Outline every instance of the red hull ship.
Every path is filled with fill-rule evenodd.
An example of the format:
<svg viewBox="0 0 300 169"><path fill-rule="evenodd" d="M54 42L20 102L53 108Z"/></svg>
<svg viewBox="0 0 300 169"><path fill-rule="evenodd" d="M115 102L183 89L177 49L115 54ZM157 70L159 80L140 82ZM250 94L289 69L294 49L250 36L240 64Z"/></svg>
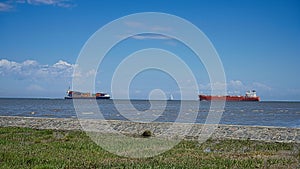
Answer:
<svg viewBox="0 0 300 169"><path fill-rule="evenodd" d="M205 100L208 101L260 101L260 97L258 96L256 96L256 91L254 90L252 91L247 91L245 95L246 96L219 96L203 95L199 95L200 102L201 101Z"/></svg>

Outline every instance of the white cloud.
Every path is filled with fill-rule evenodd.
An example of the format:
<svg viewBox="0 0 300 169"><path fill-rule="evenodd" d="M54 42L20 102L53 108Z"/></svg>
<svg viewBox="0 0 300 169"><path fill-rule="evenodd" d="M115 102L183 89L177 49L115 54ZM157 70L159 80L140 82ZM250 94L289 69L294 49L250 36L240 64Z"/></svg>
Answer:
<svg viewBox="0 0 300 169"><path fill-rule="evenodd" d="M23 62L19 63L18 62L10 61L6 59L1 59L0 62L0 75L5 76L12 76L19 79L30 78L28 79L51 78L67 78L72 77L73 72L75 65L69 63L64 61L60 60L56 63L52 65L43 65L34 60L27 60Z"/></svg>
<svg viewBox="0 0 300 169"><path fill-rule="evenodd" d="M58 62L53 65L53 67L60 69L64 69L67 68L74 66L73 65L64 61L60 60Z"/></svg>
<svg viewBox="0 0 300 169"><path fill-rule="evenodd" d="M97 72L95 69L92 69L88 71L85 76L88 77L95 77Z"/></svg>
<svg viewBox="0 0 300 169"><path fill-rule="evenodd" d="M240 80L231 80L229 83L229 85L237 87L245 86L244 85Z"/></svg>
<svg viewBox="0 0 300 169"><path fill-rule="evenodd" d="M8 69L13 68L17 66L18 64L16 62L5 60L7 59L3 59L1 60L0 61L0 68L1 68L5 69L3 68Z"/></svg>
<svg viewBox="0 0 300 169"><path fill-rule="evenodd" d="M131 38L139 40L151 39L164 40L168 40L173 38L171 38L163 35L155 34L144 34L140 35L135 35L131 37Z"/></svg>
<svg viewBox="0 0 300 169"><path fill-rule="evenodd" d="M253 87L263 89L269 91L273 89L271 87L264 84L258 82L254 82L253 85Z"/></svg>
<svg viewBox="0 0 300 169"><path fill-rule="evenodd" d="M71 1L66 0L27 0L27 3L33 5L50 5L66 8L73 7L73 4L69 2Z"/></svg>
<svg viewBox="0 0 300 169"><path fill-rule="evenodd" d="M0 2L0 11L9 11L13 10L16 5L19 4L38 5L42 5L55 6L63 8L71 8L75 6L75 4L70 0L9 0L5 2Z"/></svg>
<svg viewBox="0 0 300 169"><path fill-rule="evenodd" d="M59 2L59 0L27 0L27 3L30 4L38 5L41 4L51 5L55 4Z"/></svg>
<svg viewBox="0 0 300 169"><path fill-rule="evenodd" d="M200 91L200 93L207 93L211 92L211 88L214 87L217 89L225 86L227 89L227 93L231 95L231 94L238 95L244 95L244 93L248 90L256 90L259 92L268 92L272 90L273 89L269 86L265 84L257 82L254 82L250 84L245 84L240 80L231 80L225 84L220 83L210 84L212 83L205 84L201 84L199 85Z"/></svg>
<svg viewBox="0 0 300 169"><path fill-rule="evenodd" d="M38 64L38 62L33 60L27 60L23 62L23 65L26 66L37 66Z"/></svg>
<svg viewBox="0 0 300 169"><path fill-rule="evenodd" d="M0 3L0 11L9 11L13 9L13 6L7 3L1 2Z"/></svg>
<svg viewBox="0 0 300 169"><path fill-rule="evenodd" d="M74 70L76 66L77 65L66 62L62 60L60 60L52 65L45 65L41 64L34 60L27 60L23 62L17 63L19 62L10 61L6 59L1 59L0 62L0 75L8 77L13 77L17 79L52 79L63 78L65 79L75 77L81 78L83 77L87 78L88 77L92 77L96 76L97 72L97 71L93 69L88 71L84 74L78 70L77 70L75 75Z"/></svg>
<svg viewBox="0 0 300 169"><path fill-rule="evenodd" d="M26 88L26 89L31 92L44 91L46 90L42 87L36 84L32 84L30 85Z"/></svg>

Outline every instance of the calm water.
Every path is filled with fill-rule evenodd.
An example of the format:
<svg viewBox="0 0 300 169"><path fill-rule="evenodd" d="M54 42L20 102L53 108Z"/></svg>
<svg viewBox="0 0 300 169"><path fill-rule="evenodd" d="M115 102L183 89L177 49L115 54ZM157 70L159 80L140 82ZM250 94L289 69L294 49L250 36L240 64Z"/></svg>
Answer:
<svg viewBox="0 0 300 169"><path fill-rule="evenodd" d="M220 123L223 124L250 125L267 126L276 126L300 128L300 102L226 102L225 111L222 116ZM97 100L98 106L103 114L103 118L110 120L152 121L167 122L174 122L177 118L181 103L180 101L168 101L165 107L162 101L156 101L151 105L150 101L137 100L131 101L133 107L129 106L128 102L124 101L119 101L115 103L111 100ZM0 99L0 116L18 116L41 117L73 118L77 116L73 103L73 100L55 99ZM185 101L186 108L182 112L183 115L180 122L185 122L185 118L188 119L194 115L197 123L204 123L206 119L210 105L210 102L200 102L200 106L197 105L199 101ZM85 100L79 107L86 111L79 112L78 116L90 118L100 118L92 109L90 103L94 102Z"/></svg>

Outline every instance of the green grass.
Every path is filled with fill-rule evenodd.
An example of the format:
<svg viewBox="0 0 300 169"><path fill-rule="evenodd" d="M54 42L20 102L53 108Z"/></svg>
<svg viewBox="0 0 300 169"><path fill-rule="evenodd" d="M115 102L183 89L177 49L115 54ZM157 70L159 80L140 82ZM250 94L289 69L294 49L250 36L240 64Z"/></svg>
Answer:
<svg viewBox="0 0 300 169"><path fill-rule="evenodd" d="M209 140L203 144L199 144L194 141L182 141L172 149L155 157L147 158L131 158L121 157L106 151L94 143L84 132L78 131L37 130L36 129L9 127L2 127L0 130L0 168L34 168L38 169L49 168L300 168L300 144L292 143L269 143L257 141L243 140Z"/></svg>

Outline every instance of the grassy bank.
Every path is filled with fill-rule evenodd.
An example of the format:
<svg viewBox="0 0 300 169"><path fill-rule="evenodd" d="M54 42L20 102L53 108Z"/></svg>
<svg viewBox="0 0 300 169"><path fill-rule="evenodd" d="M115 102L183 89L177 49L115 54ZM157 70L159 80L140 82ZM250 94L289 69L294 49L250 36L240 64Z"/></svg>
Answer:
<svg viewBox="0 0 300 169"><path fill-rule="evenodd" d="M84 132L78 131L69 131L39 130L26 128L6 127L0 128L0 168L300 168L300 144L292 143L270 143L246 140L209 140L202 144L192 141L183 141L172 149L155 157L139 159L120 157L104 150L89 139Z"/></svg>

